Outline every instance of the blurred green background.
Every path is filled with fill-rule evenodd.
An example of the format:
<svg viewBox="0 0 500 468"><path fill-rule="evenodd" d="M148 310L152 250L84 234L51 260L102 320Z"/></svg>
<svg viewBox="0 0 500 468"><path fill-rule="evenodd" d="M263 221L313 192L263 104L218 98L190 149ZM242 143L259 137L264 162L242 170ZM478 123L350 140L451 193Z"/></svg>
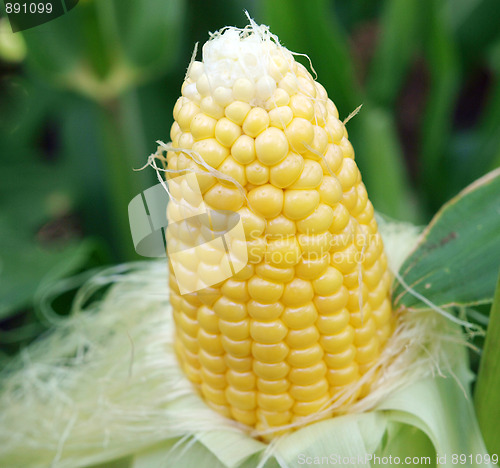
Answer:
<svg viewBox="0 0 500 468"><path fill-rule="evenodd" d="M232 0L83 0L64 17L13 35L6 18L0 19L0 337L2 361L39 334L69 308L72 291L95 267L137 259L130 236L127 208L130 199L156 182L153 170L136 171L156 149L156 139L168 140L173 110L195 42L205 43L209 33L227 25L246 26L245 8L258 23L266 23L288 49L308 54L319 77L343 118L362 103L362 111L347 125L370 196L377 210L397 219L426 223L443 203L479 176L500 165L500 15L497 0ZM58 279L74 277L61 284Z"/></svg>

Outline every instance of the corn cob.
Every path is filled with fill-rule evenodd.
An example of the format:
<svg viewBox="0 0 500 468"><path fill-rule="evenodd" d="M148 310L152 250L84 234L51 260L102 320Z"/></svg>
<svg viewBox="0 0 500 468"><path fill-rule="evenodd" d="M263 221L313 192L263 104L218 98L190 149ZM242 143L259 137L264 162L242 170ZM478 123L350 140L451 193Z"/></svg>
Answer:
<svg viewBox="0 0 500 468"><path fill-rule="evenodd" d="M203 62L192 61L173 112L175 121L171 128L172 148L167 153L168 180L178 173L195 171L204 203L211 210L230 210L240 214L247 242L248 264L229 278L189 294L182 294L172 264L170 270L170 295L176 327L175 349L182 368L210 406L221 413L259 431L290 426L312 418L347 393L351 396L334 410L338 412L369 389L367 385L348 393L368 370L372 368L392 331L393 318L390 300L390 277L373 210L356 164L347 131L324 87L262 26L252 25L244 30L228 28L212 36L203 49ZM213 260L207 252L198 255L197 265L185 265L187 276L199 277L217 266L219 259ZM182 243L183 233L174 230L167 241ZM169 206L169 222L174 221L173 206Z"/></svg>

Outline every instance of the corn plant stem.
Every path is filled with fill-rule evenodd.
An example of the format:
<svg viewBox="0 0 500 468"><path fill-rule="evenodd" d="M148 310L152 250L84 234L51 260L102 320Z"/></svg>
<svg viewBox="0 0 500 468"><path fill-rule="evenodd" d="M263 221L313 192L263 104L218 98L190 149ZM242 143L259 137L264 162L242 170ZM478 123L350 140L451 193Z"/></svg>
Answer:
<svg viewBox="0 0 500 468"><path fill-rule="evenodd" d="M500 432L498 429L498 422L500 418L500 348L498 344L500 341L500 277L499 275L494 300L490 314L489 323L474 396L475 405L479 423L488 450L491 454L500 452Z"/></svg>
<svg viewBox="0 0 500 468"><path fill-rule="evenodd" d="M478 152L478 156L485 159L485 165L482 167L492 170L500 165L500 82L500 70L497 70L497 82L491 91L490 96L484 116L480 124L479 130L481 145Z"/></svg>
<svg viewBox="0 0 500 468"><path fill-rule="evenodd" d="M130 231L128 216L128 205L133 197L148 187L148 179L147 174L133 171L144 164L147 154L146 147L141 129L141 123L137 117L140 113L135 92L129 91L101 108L101 118L104 144L105 162L107 169L108 191L114 229L114 237L116 244L116 250L121 260L130 260L138 258L133 246Z"/></svg>
<svg viewBox="0 0 500 468"><path fill-rule="evenodd" d="M412 56L417 46L417 37L422 14L418 0L409 0L403 2L399 0L390 0L385 4L381 19L380 34L370 69L367 86L368 95L376 103L382 105L393 106L398 96L406 73L411 63Z"/></svg>
<svg viewBox="0 0 500 468"><path fill-rule="evenodd" d="M415 222L419 220L418 207L409 184L408 175L404 163L403 152L398 139L394 121L389 111L381 107L367 106L363 116L360 116L359 125L351 131L352 138L356 143L357 153L362 155L359 159L360 168L368 191L377 210L397 219Z"/></svg>
<svg viewBox="0 0 500 468"><path fill-rule="evenodd" d="M114 227L115 254L122 260L138 259L131 240L128 216L128 205L131 199L147 187L147 174L134 172L133 169L142 166L147 154L145 139L142 128L139 104L136 91L130 89L110 99L98 101L103 134L105 163L107 169L108 193L112 223ZM119 66L124 54L121 45L121 40L113 2L107 1L94 3L97 10L98 26L102 40L103 49L102 54L112 60L115 66Z"/></svg>
<svg viewBox="0 0 500 468"><path fill-rule="evenodd" d="M495 154L493 159L493 163L491 164L491 168L496 168L500 167L500 147L498 147Z"/></svg>
<svg viewBox="0 0 500 468"><path fill-rule="evenodd" d="M403 2L391 0L385 4L381 28L382 34L378 41L375 53L367 79L367 97L370 101L359 118L359 127L354 126L353 139L359 133L360 164L365 175L365 181L377 209L396 218L416 222L419 218L419 210L416 198L412 195L402 149L398 139L395 123L391 117L389 109L393 107L400 91L402 82L410 64L411 57L416 45L416 37L420 18L418 1L414 0Z"/></svg>
<svg viewBox="0 0 500 468"><path fill-rule="evenodd" d="M480 121L474 129L475 139L475 145L466 161L464 161L461 174L466 183L476 179L481 176L486 172L500 167L500 81L497 77L497 81L488 94L488 101L486 104L486 108Z"/></svg>
<svg viewBox="0 0 500 468"><path fill-rule="evenodd" d="M114 50L116 51L121 50L121 40L113 1L108 1L106 2L95 2L96 5L101 33L105 41L108 50Z"/></svg>
<svg viewBox="0 0 500 468"><path fill-rule="evenodd" d="M443 12L443 1L427 0L427 4L429 11L429 32L425 40L426 56L430 68L431 78L431 87L423 120L423 126L421 130L421 146L420 150L422 165L420 175L420 187L422 194L426 195L428 204L436 203L428 208L434 212L441 204L446 196L442 182L443 157L451 131L451 123L454 103L459 89L460 79L460 73L457 48L451 33L451 29Z"/></svg>
<svg viewBox="0 0 500 468"><path fill-rule="evenodd" d="M404 162L403 151L399 142L395 123L390 114L390 110L394 105L400 91L404 77L410 65L412 54L416 47L417 33L421 18L418 0L402 2L398 0L389 0L385 5L381 21L381 35L378 41L367 79L366 91L369 102L359 120L360 126L354 128L353 136L358 129L361 153L360 164L364 168L365 180L377 209L398 218L415 222L420 221L417 199L413 196Z"/></svg>

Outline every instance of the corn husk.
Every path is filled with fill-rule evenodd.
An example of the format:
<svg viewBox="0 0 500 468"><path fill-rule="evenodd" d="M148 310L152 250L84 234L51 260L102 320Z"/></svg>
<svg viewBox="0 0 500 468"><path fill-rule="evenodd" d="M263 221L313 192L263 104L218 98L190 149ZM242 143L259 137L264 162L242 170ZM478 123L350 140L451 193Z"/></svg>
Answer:
<svg viewBox="0 0 500 468"><path fill-rule="evenodd" d="M431 309L417 312L401 311L396 332L383 353L379 367L383 372L369 395L348 408L348 414L310 425L266 444L253 438L245 428L213 412L195 392L178 367L172 347L173 325L167 291L167 269L165 261L151 261L113 267L95 276L80 289L69 317L61 321L46 335L23 351L1 375L0 400L0 466L31 468L43 467L70 468L96 466L146 468L153 467L294 467L326 457L346 466L372 466L369 456L428 455L434 465L436 455L448 457L443 466L452 466L451 454L486 454L471 402L469 388L472 377L468 364L465 339L457 325ZM392 270L397 270L415 242L419 229L409 225L379 220ZM106 294L99 300L91 299L104 290Z"/></svg>

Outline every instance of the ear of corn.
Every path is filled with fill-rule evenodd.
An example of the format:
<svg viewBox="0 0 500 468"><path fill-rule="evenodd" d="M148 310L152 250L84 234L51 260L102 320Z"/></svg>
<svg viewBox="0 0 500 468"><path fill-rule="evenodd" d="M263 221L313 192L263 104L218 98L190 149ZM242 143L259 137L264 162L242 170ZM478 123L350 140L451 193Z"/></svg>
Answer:
<svg viewBox="0 0 500 468"><path fill-rule="evenodd" d="M173 112L175 121L171 128L172 150L166 154L170 179L185 172L196 172L203 204L210 210L232 210L239 214L245 232L248 261L244 267L226 279L184 295L172 267L170 279L170 295L176 326L176 351L183 370L212 408L261 432L311 420L321 411L322 417L341 411L344 405L368 392L370 382L356 387L356 383L372 368L392 330L389 270L372 208L359 172L345 126L323 86L315 81L305 67L295 61L291 53L276 43L265 27L253 25L253 30L241 32L231 28L211 39L203 48L203 62L192 62ZM183 265L186 277L205 278L220 267L220 257L198 248L196 261ZM175 229L168 240L182 245L187 234ZM168 211L169 223L177 220L172 202ZM181 189L181 198L190 198Z"/></svg>

